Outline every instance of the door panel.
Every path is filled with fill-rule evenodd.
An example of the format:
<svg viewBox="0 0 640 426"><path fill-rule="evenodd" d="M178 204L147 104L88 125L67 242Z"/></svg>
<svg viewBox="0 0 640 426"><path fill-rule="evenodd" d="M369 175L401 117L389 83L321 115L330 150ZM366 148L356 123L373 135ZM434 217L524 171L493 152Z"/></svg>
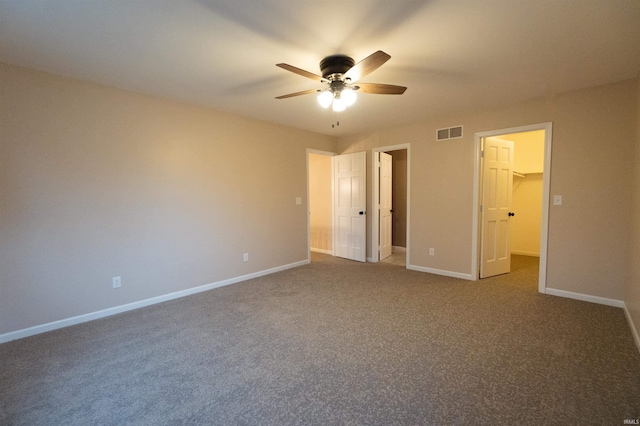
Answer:
<svg viewBox="0 0 640 426"><path fill-rule="evenodd" d="M335 164L334 168L335 172L334 180L336 184L335 205L335 221L336 227L334 231L335 255L341 257L362 262L366 262L366 152L334 156Z"/></svg>
<svg viewBox="0 0 640 426"><path fill-rule="evenodd" d="M483 177L482 218L482 233L481 266L480 277L484 278L510 272L509 226L512 195L513 175L513 142L494 138L486 138L484 142Z"/></svg>
<svg viewBox="0 0 640 426"><path fill-rule="evenodd" d="M380 166L379 171L380 175L379 184L379 239L380 249L379 260L383 260L392 254L392 163L392 155L381 152L379 153L379 162Z"/></svg>

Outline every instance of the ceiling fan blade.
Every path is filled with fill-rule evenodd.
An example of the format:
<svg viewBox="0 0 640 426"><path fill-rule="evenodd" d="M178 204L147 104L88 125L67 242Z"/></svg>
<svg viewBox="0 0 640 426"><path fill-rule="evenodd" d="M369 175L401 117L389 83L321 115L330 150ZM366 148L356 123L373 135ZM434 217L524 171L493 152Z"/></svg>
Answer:
<svg viewBox="0 0 640 426"><path fill-rule="evenodd" d="M392 94L398 95L402 94L406 91L407 87L392 85L385 84L367 83L361 83L356 85L359 87L358 92L374 94Z"/></svg>
<svg viewBox="0 0 640 426"><path fill-rule="evenodd" d="M361 61L356 64L345 73L345 78L350 78L352 83L367 75L374 71L390 59L390 55L382 51L377 51Z"/></svg>
<svg viewBox="0 0 640 426"><path fill-rule="evenodd" d="M288 94L275 97L277 98L275 99L284 99L297 96L318 92L318 89L311 89L303 91Z"/></svg>
<svg viewBox="0 0 640 426"><path fill-rule="evenodd" d="M282 63L278 63L280 64L276 64L276 66L302 76L305 77L309 78L313 80L323 82L327 81L327 80L320 76L312 73L290 65L288 64Z"/></svg>

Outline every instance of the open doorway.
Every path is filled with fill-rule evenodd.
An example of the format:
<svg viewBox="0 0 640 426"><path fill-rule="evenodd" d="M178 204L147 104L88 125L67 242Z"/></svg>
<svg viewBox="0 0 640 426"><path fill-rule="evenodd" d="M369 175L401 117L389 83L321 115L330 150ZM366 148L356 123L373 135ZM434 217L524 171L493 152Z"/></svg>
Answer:
<svg viewBox="0 0 640 426"><path fill-rule="evenodd" d="M308 244L309 252L308 257L310 261L312 251L337 256L334 230L336 225L334 215L336 190L334 181L336 153L307 149L308 213ZM409 228L410 144L399 145L373 149L373 153L389 152L393 158L392 223L392 258L395 253L405 267L409 264ZM365 216L372 219L367 225L371 224L372 235L371 256L367 260L371 262L379 262L379 253L377 249L379 242L379 217L377 197L371 197L374 214ZM378 175L374 171L372 180L373 184L372 193L376 194L379 190L379 182ZM377 170L375 160L372 170ZM391 263L398 263L398 259L393 259Z"/></svg>
<svg viewBox="0 0 640 426"><path fill-rule="evenodd" d="M512 255L523 256L539 256L539 291L544 293L546 284L547 247L551 145L551 122L536 125L485 132L476 134L476 146L477 152L476 171L474 233L478 238L474 239L472 274L477 279L510 272Z"/></svg>
<svg viewBox="0 0 640 426"><path fill-rule="evenodd" d="M366 263L367 221L367 196L366 155L365 151L340 155L333 153L307 149L308 243L308 257L310 261L312 251L331 255Z"/></svg>
<svg viewBox="0 0 640 426"><path fill-rule="evenodd" d="M372 220L372 228L371 262L383 261L405 266L409 264L408 240L409 230L409 185L410 144L405 144L376 148L372 149L372 196L373 211Z"/></svg>
<svg viewBox="0 0 640 426"><path fill-rule="evenodd" d="M308 197L307 195L309 216L308 219L308 245L309 251L311 251L333 255L333 185L332 181L333 177L333 163L332 158L336 155L335 153L313 150L308 149L307 152Z"/></svg>

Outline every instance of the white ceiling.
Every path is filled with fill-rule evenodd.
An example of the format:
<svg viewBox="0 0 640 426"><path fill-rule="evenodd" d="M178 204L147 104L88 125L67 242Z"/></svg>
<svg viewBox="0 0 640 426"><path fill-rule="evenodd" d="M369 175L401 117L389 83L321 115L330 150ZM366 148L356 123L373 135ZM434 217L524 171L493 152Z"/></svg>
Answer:
<svg viewBox="0 0 640 426"><path fill-rule="evenodd" d="M400 0L345 0L339 1L281 0L0 0L0 61L124 89L172 98L255 118L336 136L368 131L457 112L500 106L566 91L636 77L640 71L640 0L444 0L422 1ZM393 58L361 81L408 86L404 96L360 94L357 103L339 116L340 126L332 129L332 113L319 107L313 94L282 100L273 99L279 95L323 86L319 83L275 67L281 61L320 75L318 63L325 56L342 52L359 61L378 49L387 52Z"/></svg>

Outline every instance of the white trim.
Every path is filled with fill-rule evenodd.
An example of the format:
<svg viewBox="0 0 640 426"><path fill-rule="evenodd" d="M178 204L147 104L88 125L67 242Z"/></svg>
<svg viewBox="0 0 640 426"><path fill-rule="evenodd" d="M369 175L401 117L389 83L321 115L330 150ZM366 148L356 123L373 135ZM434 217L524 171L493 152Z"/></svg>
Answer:
<svg viewBox="0 0 640 426"><path fill-rule="evenodd" d="M544 123L545 127L544 165L543 174L543 188L542 211L540 249L540 256L538 290L541 293L545 293L546 287L548 252L549 218L549 211L550 207L549 203L550 193L551 171L552 149L552 122Z"/></svg>
<svg viewBox="0 0 640 426"><path fill-rule="evenodd" d="M372 186L372 201L373 213L371 223L371 251L372 257L367 259L368 262L379 262L379 256L378 220L377 207L377 198L379 183L379 176L375 173L376 169L376 152L383 152L405 150L407 151L407 183L406 187L407 193L406 218L406 250L407 254L406 259L406 268L409 269L410 251L410 206L411 156L410 143L371 148L372 166L371 176Z"/></svg>
<svg viewBox="0 0 640 426"><path fill-rule="evenodd" d="M311 262L307 259L305 260L296 262L241 276L183 290L135 302L64 319L19 330L0 335L0 343L5 343L11 341L74 325L106 317L125 312L160 303L207 291L221 287L289 269L305 265Z"/></svg>
<svg viewBox="0 0 640 426"><path fill-rule="evenodd" d="M333 257L333 252L332 250L328 250L317 248L311 247L310 250L311 252L315 252L325 254L332 255Z"/></svg>
<svg viewBox="0 0 640 426"><path fill-rule="evenodd" d="M442 270L431 268L413 265L408 265L406 269L422 272L424 272L437 275L450 277L473 281L473 276L470 274L461 273L457 272Z"/></svg>
<svg viewBox="0 0 640 426"><path fill-rule="evenodd" d="M536 124L476 133L474 137L474 177L473 200L472 229L472 262L471 275L473 280L479 280L479 261L480 255L479 246L480 232L479 228L480 212L480 186L481 144L482 138L507 134L541 130L545 130L543 184L542 216L541 225L539 274L538 289L539 293L545 293L546 287L548 251L549 213L549 202L551 171L552 137L552 121Z"/></svg>
<svg viewBox="0 0 640 426"><path fill-rule="evenodd" d="M336 252L337 246L336 247L335 229L335 198L336 194L335 172L335 154L331 159L331 194L331 228L332 244L331 248L332 254L334 257Z"/></svg>
<svg viewBox="0 0 640 426"><path fill-rule="evenodd" d="M582 301L620 308L624 307L624 303L622 300L612 299L596 296L579 293L557 289L550 288L546 288L545 294L549 295L562 297Z"/></svg>
<svg viewBox="0 0 640 426"><path fill-rule="evenodd" d="M370 262L377 262L380 260L379 231L379 188L380 184L379 179L379 171L380 165L379 150L373 148L371 157L372 157L371 177L372 187L371 196L372 202L371 239L371 260L367 260Z"/></svg>
<svg viewBox="0 0 640 426"><path fill-rule="evenodd" d="M640 353L640 335L633 321L629 311L628 310L626 305L625 303L623 307L625 314L626 318L630 328L637 348Z"/></svg>

